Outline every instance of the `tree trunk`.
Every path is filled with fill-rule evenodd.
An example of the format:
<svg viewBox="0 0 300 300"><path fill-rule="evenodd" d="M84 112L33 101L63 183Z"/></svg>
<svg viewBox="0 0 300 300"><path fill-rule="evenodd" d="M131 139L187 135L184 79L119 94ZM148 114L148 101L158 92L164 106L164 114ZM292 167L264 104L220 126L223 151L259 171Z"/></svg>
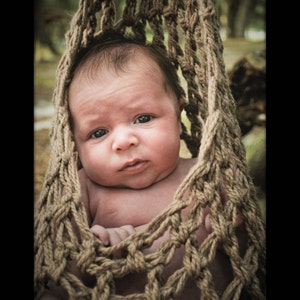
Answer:
<svg viewBox="0 0 300 300"><path fill-rule="evenodd" d="M251 19L252 14L258 0L227 0L227 23L226 34L228 38L245 38L245 31Z"/></svg>

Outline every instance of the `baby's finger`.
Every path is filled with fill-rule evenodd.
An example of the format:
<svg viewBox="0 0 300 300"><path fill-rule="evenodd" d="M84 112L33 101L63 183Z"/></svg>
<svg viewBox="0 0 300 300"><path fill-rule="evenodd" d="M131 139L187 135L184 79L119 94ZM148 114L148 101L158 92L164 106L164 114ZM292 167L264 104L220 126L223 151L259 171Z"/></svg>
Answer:
<svg viewBox="0 0 300 300"><path fill-rule="evenodd" d="M136 231L133 226L129 225L125 225L118 228L111 228L109 233L110 239L110 244L113 245L117 244L124 240L134 233L136 232ZM114 251L113 256L116 259L121 258L125 255L126 251L124 249L121 249Z"/></svg>
<svg viewBox="0 0 300 300"><path fill-rule="evenodd" d="M122 229L122 233L124 238L122 239L124 239L137 232L135 228L136 227L134 227L131 225L126 225L119 227Z"/></svg>
<svg viewBox="0 0 300 300"><path fill-rule="evenodd" d="M92 233L101 240L104 245L107 246L109 245L109 233L106 228L102 227L104 226L97 225L93 225L91 228Z"/></svg>
<svg viewBox="0 0 300 300"><path fill-rule="evenodd" d="M110 245L114 245L124 240L132 234L135 233L135 230L133 226L129 225L125 225L118 228L110 228L108 229L109 233L109 239Z"/></svg>

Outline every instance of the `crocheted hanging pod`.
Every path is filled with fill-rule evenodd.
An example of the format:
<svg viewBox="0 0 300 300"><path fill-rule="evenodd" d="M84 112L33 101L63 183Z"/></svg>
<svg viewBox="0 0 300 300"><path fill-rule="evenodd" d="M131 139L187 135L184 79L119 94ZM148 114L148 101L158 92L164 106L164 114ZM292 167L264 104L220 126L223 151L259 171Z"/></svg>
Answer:
<svg viewBox="0 0 300 300"><path fill-rule="evenodd" d="M123 8L121 20L116 21L115 1L80 0L78 9L72 20L70 29L66 35L66 49L57 69L56 85L53 96L55 112L50 138L52 148L49 163L41 193L35 209L35 233L34 248L35 254L34 287L36 298L50 281L68 291L69 299L176 299L188 279L195 281L201 293L201 299L242 299L265 299L265 225L256 199L255 190L245 162L245 151L241 141L241 135L235 112L235 103L230 91L223 59L223 46L220 36L215 0L155 0L127 1ZM182 137L193 157L198 157L196 163L178 189L172 203L151 222L147 230L133 235L119 244L111 247L104 247L89 229L85 211L80 199L80 187L77 172L79 164L78 156L70 128L68 104L68 88L71 79L70 74L76 53L99 35L111 28L122 33L131 32L137 39L155 44L164 49L182 77L187 95L185 111L191 125L189 129L183 125ZM229 259L234 277L220 296L214 285L216 281L210 270L217 248L220 243ZM114 281L128 273L146 273L147 282L143 293L122 296L117 294ZM213 231L200 246L195 240L195 230L203 221L203 208L210 206ZM163 281L162 273L175 251L181 244L185 245L183 266ZM235 223L238 210L242 216L248 238L245 254L241 257ZM76 261L81 271L95 277L94 286L87 286L70 271L70 260ZM154 253L146 256L143 251L168 229L171 237ZM119 259L112 259L111 255L115 249L126 249L126 256ZM193 206L187 220L181 219L181 210L193 202ZM227 198L225 204L221 203L220 183ZM188 195L187 201L181 201L183 194ZM78 230L76 236L73 230L75 224Z"/></svg>

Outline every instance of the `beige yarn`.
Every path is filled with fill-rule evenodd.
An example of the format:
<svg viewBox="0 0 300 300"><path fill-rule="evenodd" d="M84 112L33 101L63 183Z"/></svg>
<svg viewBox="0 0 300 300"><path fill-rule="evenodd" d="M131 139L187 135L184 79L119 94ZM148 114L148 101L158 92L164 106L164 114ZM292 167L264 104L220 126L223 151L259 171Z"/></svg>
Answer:
<svg viewBox="0 0 300 300"><path fill-rule="evenodd" d="M35 229L34 244L35 258L34 281L35 298L39 295L46 283L51 281L65 288L72 299L172 299L179 294L188 278L194 279L201 292L201 299L240 299L243 291L250 299L265 299L265 226L245 160L245 150L241 141L241 135L235 112L235 103L230 91L223 59L223 47L219 32L219 24L214 0L156 0L126 1L121 21L115 21L115 1L80 0L78 9L72 20L70 29L66 35L66 49L57 69L56 84L53 99L56 111L50 135L52 148L48 167L40 196L35 211ZM191 124L189 129L184 126L182 137L193 157L198 156L198 161L178 189L172 203L152 221L147 231L135 234L128 239L112 247L104 247L89 229L84 208L80 201L80 189L77 171L79 163L76 149L70 127L67 97L70 80L70 73L76 52L103 31L111 28L124 32L131 31L137 39L146 41L146 31L152 31L152 42L164 48L183 78L187 95L186 114ZM214 289L214 279L209 269L219 242L223 244L225 253L230 257L234 278L220 297ZM114 280L128 273L141 272L147 272L147 282L144 293L121 296L116 294ZM163 270L180 244L185 244L184 266L172 274L165 283L161 279ZM249 237L245 255L241 258L234 226L237 211L241 211ZM196 242L195 230L203 222L203 207L210 205L213 231L199 247ZM96 287L85 286L69 269L70 259L77 260L82 271L97 276ZM170 227L170 238L154 253L146 256L141 252L168 229ZM126 257L116 260L110 258L114 250L123 248L129 253ZM186 222L181 219L181 210L188 205L194 205ZM228 197L226 204L222 206L219 188L220 182ZM71 218L77 226L81 242L72 230ZM189 195L186 202L181 201L184 193ZM192 199L198 200L192 204Z"/></svg>

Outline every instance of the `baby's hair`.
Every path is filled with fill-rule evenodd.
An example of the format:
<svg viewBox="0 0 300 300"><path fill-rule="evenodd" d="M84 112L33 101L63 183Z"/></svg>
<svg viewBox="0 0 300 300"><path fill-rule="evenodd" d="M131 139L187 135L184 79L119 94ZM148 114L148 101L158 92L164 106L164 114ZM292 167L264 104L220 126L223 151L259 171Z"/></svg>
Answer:
<svg viewBox="0 0 300 300"><path fill-rule="evenodd" d="M71 71L71 76L73 77L75 72L79 69L87 67L90 71L94 70L103 63L108 63L115 71L124 70L127 61L129 61L133 56L135 50L140 50L145 54L150 56L156 63L162 72L165 79L166 88L173 92L178 100L185 97L184 91L180 84L180 81L175 67L163 51L162 49L151 44L146 44L137 40L130 36L126 36L111 30L97 37L84 48L81 48L77 54Z"/></svg>

